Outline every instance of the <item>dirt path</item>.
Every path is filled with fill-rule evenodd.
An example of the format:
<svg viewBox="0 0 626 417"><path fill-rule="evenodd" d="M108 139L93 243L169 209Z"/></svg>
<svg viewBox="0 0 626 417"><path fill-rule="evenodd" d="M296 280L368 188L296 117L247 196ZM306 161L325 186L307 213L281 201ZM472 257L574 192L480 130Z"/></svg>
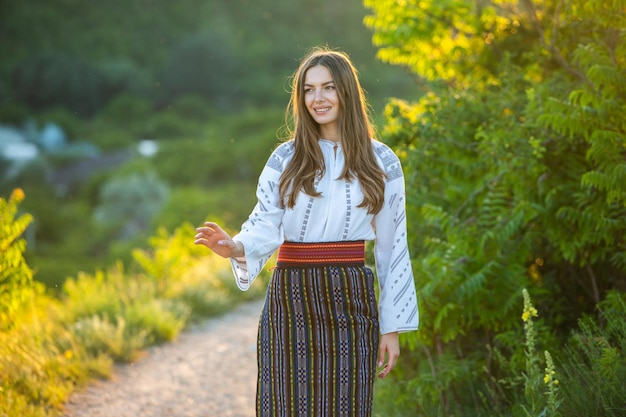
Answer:
<svg viewBox="0 0 626 417"><path fill-rule="evenodd" d="M147 357L134 364L116 367L113 380L95 382L84 390L73 395L67 405L64 417L254 417L256 378L256 339L258 319L262 308L262 300L243 305L225 316L210 320L198 327L182 334L175 342L152 349Z"/></svg>

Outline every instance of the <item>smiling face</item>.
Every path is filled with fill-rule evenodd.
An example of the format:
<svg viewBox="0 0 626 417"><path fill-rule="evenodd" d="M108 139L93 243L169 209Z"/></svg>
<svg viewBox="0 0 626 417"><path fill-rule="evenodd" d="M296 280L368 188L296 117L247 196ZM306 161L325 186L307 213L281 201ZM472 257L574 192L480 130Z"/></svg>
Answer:
<svg viewBox="0 0 626 417"><path fill-rule="evenodd" d="M319 125L320 133L324 139L339 141L340 139L338 131L338 120L340 108L339 99L334 81L330 72L324 65L317 65L308 69L305 75L304 86L304 103L309 113L312 117Z"/></svg>

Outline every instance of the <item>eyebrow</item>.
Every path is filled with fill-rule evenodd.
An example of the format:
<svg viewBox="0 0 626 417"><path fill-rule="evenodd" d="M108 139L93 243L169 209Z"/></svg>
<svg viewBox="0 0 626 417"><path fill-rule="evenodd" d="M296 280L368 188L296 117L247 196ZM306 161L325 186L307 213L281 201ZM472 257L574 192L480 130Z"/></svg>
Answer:
<svg viewBox="0 0 626 417"><path fill-rule="evenodd" d="M328 81L327 81L323 83L322 82L322 86L324 86L330 84L334 84L334 81L332 80ZM305 83L304 82L304 86L313 86L313 84Z"/></svg>

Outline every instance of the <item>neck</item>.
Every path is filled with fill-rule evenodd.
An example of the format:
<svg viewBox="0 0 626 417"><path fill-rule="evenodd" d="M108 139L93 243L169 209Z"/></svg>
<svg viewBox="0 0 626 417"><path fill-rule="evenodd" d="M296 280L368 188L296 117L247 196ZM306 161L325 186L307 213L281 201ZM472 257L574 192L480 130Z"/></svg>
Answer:
<svg viewBox="0 0 626 417"><path fill-rule="evenodd" d="M321 125L323 126L320 126L320 132L321 138L335 142L341 142L341 138L337 129L330 126L325 125Z"/></svg>

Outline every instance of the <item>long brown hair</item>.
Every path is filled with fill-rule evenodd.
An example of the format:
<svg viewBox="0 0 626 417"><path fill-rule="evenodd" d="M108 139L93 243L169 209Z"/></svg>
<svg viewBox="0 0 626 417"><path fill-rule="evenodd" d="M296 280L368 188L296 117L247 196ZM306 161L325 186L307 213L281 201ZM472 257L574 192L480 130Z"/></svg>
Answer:
<svg viewBox="0 0 626 417"><path fill-rule="evenodd" d="M371 141L376 133L369 117L369 110L363 90L358 79L357 71L346 54L326 48L316 48L305 57L296 71L291 82L291 96L286 113L286 127L291 137L295 139L294 143L295 149L294 155L281 176L279 190L281 200L289 209L294 206L298 192L302 190L308 195L317 197L322 195L313 188L315 178L324 174L326 168L321 150L318 144L320 136L320 127L308 112L304 100L304 82L307 71L314 66L321 65L327 68L331 74L338 93L340 110L338 120L339 132L345 157L345 167L338 179L344 179L350 181L355 178L360 182L364 197L358 207L367 207L369 213L377 214L381 209L384 199L385 173L378 165L373 151ZM293 131L288 127L293 123Z"/></svg>

